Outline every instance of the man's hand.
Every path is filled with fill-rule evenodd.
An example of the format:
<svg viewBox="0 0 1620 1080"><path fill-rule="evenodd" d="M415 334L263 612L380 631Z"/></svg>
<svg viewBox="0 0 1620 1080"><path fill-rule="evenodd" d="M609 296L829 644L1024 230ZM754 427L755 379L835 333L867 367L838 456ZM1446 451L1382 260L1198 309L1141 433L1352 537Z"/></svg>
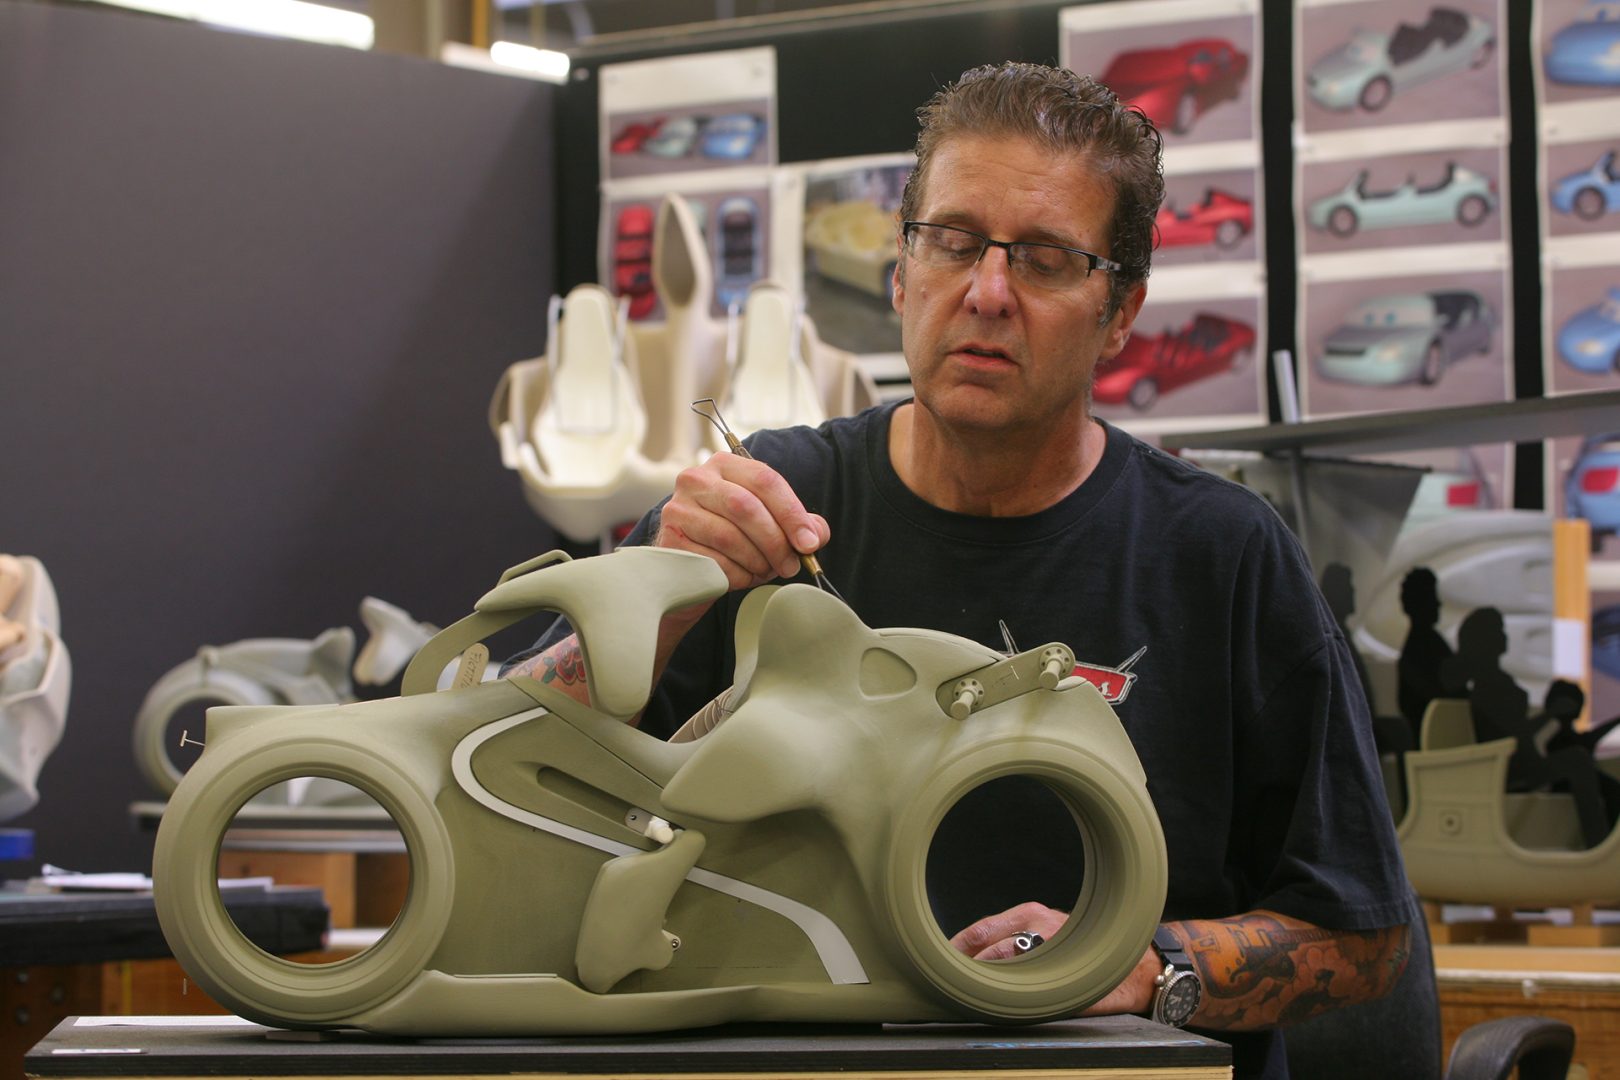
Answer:
<svg viewBox="0 0 1620 1080"><path fill-rule="evenodd" d="M825 519L807 511L784 479L766 464L725 451L712 455L704 464L681 471L677 478L673 495L663 508L655 545L703 554L713 559L727 575L731 590L745 589L780 577L791 578L800 571L799 554L811 554L826 543L831 532Z"/></svg>
<svg viewBox="0 0 1620 1080"><path fill-rule="evenodd" d="M1066 913L1054 910L1036 902L1026 902L1001 913L983 918L963 929L951 939L950 945L976 960L1005 960L1020 955L1012 939L1020 933L1033 931L1049 941L1069 918Z"/></svg>
<svg viewBox="0 0 1620 1080"><path fill-rule="evenodd" d="M1218 1030L1252 1030L1290 1025L1330 1009L1373 999L1389 992L1409 959L1410 928L1405 925L1370 931L1334 931L1272 912L1256 911L1220 920L1191 920L1167 924L1186 945L1203 986L1203 1003L1191 1022L1195 1027ZM1068 916L1032 901L978 921L951 938L952 946L978 960L1003 960L1018 955L1012 939L1018 933L1031 930L1050 940ZM1147 1014L1163 964L1151 945L1123 981L1089 1009L1083 1015Z"/></svg>

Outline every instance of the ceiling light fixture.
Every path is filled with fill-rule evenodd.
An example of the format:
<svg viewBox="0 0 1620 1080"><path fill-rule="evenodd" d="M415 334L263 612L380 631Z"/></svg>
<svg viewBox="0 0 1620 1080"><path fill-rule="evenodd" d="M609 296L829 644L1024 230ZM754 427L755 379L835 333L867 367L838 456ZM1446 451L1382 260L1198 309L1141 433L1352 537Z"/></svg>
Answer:
<svg viewBox="0 0 1620 1080"><path fill-rule="evenodd" d="M371 49L374 39L374 20L363 14L299 0L98 0L104 4L195 21L216 27L360 49Z"/></svg>

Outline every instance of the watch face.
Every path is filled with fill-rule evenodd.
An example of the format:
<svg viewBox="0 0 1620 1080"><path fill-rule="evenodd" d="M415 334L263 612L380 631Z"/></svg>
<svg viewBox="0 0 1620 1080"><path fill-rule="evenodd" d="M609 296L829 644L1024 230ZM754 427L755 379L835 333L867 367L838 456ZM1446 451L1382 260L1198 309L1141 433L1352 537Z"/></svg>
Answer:
<svg viewBox="0 0 1620 1080"><path fill-rule="evenodd" d="M1201 996L1201 988L1197 978L1188 973L1178 973L1165 990L1162 998L1161 1007L1163 1022L1178 1027L1185 1025L1191 1018L1198 1006Z"/></svg>

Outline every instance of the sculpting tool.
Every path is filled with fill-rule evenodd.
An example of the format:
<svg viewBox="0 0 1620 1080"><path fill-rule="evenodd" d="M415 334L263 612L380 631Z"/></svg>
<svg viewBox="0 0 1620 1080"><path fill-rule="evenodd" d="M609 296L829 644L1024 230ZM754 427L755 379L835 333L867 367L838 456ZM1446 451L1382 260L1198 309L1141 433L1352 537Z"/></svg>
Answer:
<svg viewBox="0 0 1620 1080"><path fill-rule="evenodd" d="M692 410L712 423L723 437L730 452L749 460L754 460L751 454L731 430L722 417L713 398L704 398L692 403ZM800 553L798 557L802 567L812 578L818 587L843 602L843 598L833 586L814 555ZM706 412L700 407L705 405L711 410Z"/></svg>

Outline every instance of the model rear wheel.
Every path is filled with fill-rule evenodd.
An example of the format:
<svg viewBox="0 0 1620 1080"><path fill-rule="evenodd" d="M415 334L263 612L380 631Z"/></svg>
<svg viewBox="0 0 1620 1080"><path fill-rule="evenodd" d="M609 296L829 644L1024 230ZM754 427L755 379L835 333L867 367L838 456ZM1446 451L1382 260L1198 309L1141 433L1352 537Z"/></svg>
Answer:
<svg viewBox="0 0 1620 1080"><path fill-rule="evenodd" d="M1147 410L1156 402L1159 392L1156 382L1152 379L1145 378L1138 381L1131 386L1127 396L1130 405L1139 410Z"/></svg>
<svg viewBox="0 0 1620 1080"><path fill-rule="evenodd" d="M1363 109L1372 113L1380 110L1388 103L1393 93L1393 87L1391 82L1387 77L1378 76L1367 83L1363 88L1358 98L1359 103Z"/></svg>
<svg viewBox="0 0 1620 1080"><path fill-rule="evenodd" d="M1601 217L1607 210L1607 200L1597 188L1588 187L1582 189L1575 195L1572 205L1575 215L1584 220L1595 220Z"/></svg>
<svg viewBox="0 0 1620 1080"><path fill-rule="evenodd" d="M1073 747L1016 737L991 741L942 766L896 821L890 842L883 900L901 949L923 979L946 1000L968 1014L981 1019L1034 1022L1072 1015L1097 1001L1127 975L1142 956L1162 908L1166 879L1162 833L1147 794L1101 760ZM1081 889L1066 923L1040 949L1010 961L976 961L954 949L936 920L927 889L927 862L937 829L957 803L985 784L1011 777L1027 777L1044 784L1070 810L1085 853Z"/></svg>
<svg viewBox="0 0 1620 1080"><path fill-rule="evenodd" d="M1220 223L1217 227L1215 234L1215 242L1218 247L1225 248L1232 248L1241 241L1246 231L1239 221L1233 220L1228 220Z"/></svg>
<svg viewBox="0 0 1620 1080"><path fill-rule="evenodd" d="M1465 197L1458 205L1456 213L1456 218L1459 223L1467 227L1473 227L1479 225L1489 213L1490 208L1488 202L1481 196L1476 194Z"/></svg>

